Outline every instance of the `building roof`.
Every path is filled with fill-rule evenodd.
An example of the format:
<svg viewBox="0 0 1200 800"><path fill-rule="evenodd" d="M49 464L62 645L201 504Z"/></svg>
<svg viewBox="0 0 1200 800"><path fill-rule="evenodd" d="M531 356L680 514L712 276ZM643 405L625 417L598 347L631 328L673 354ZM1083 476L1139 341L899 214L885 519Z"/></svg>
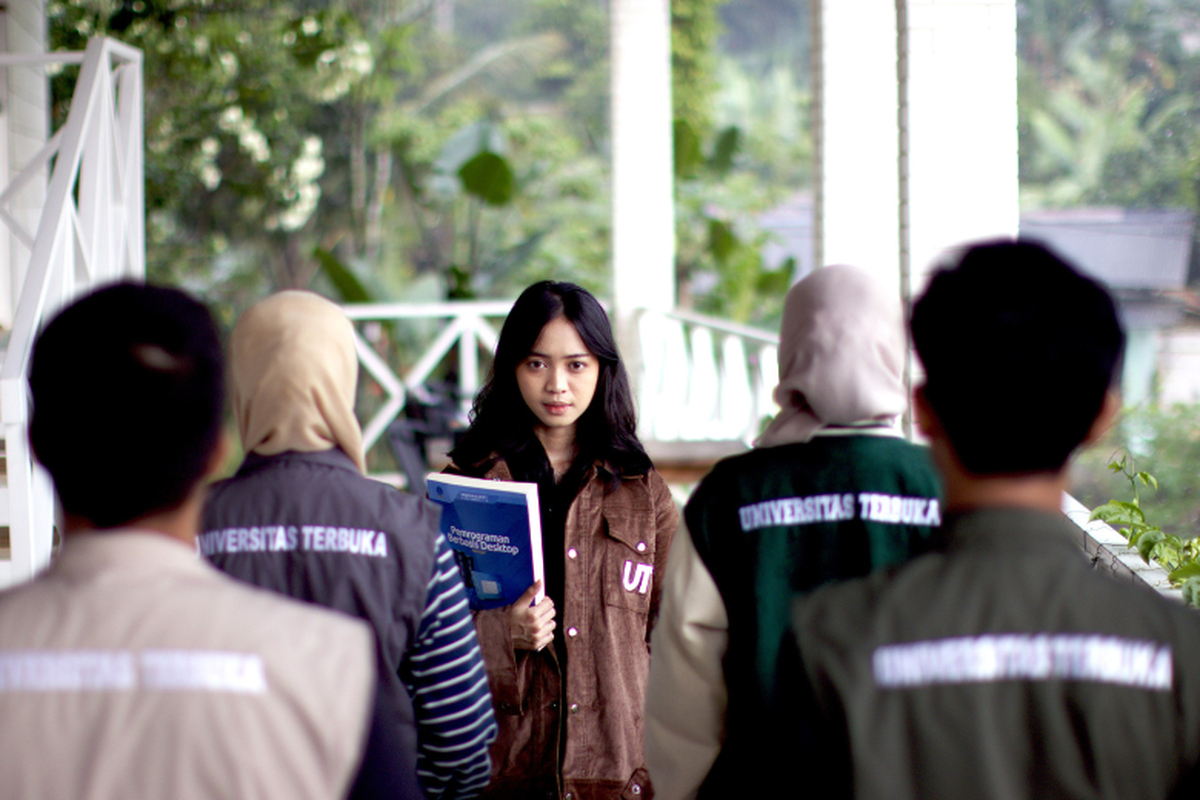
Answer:
<svg viewBox="0 0 1200 800"><path fill-rule="evenodd" d="M1081 208L1077 209L1042 211L1022 214L1020 221L1020 236L1039 240L1114 290L1145 290L1156 291L1181 289L1187 282L1193 228L1195 223L1194 212L1187 210L1146 210L1111 208Z"/></svg>

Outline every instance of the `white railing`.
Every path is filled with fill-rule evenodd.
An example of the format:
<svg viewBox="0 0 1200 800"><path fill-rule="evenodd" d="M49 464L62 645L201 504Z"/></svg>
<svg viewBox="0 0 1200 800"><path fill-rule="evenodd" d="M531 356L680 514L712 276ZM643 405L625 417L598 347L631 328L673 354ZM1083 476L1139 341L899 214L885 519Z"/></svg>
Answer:
<svg viewBox="0 0 1200 800"><path fill-rule="evenodd" d="M777 352L778 334L679 310L667 313L640 311L638 325L642 367L639 382L640 434L643 439L657 441L737 440L749 445L758 434L764 418L772 416L779 410L771 397L778 380Z"/></svg>
<svg viewBox="0 0 1200 800"><path fill-rule="evenodd" d="M384 393L383 404L363 426L364 449L370 449L383 435L389 426L402 412L409 392L420 395L427 380L457 345L456 394L462 404L464 416L481 383L485 369L481 369L479 357L481 348L488 359L494 352L498 333L489 319L504 319L514 302L510 301L464 301L411 304L405 303L351 304L343 307L348 317L359 324L356 345L362 367L375 381ZM416 361L400 375L383 354L388 349L382 336L383 323L434 321L445 325Z"/></svg>
<svg viewBox="0 0 1200 800"><path fill-rule="evenodd" d="M644 439L666 441L737 440L749 443L757 434L762 419L777 412L771 394L777 380L777 335L683 311L661 314L643 311L638 316L642 368L638 376L640 432ZM369 450L402 412L409 392L423 392L423 385L457 345L455 396L459 397L464 415L484 376L496 344L498 322L508 313L513 301L424 303L420 304L354 304L343 306L348 316L358 324L358 349L361 365L383 392L382 404L364 424L364 445ZM407 370L392 367L389 348L382 325L422 321L445 325Z"/></svg>
<svg viewBox="0 0 1200 800"><path fill-rule="evenodd" d="M0 376L0 415L6 447L11 558L0 562L0 587L28 578L48 562L53 541L54 501L48 476L35 464L26 439L29 405L27 375L32 342L45 320L64 304L91 287L127 276L144 276L144 228L141 52L111 39L91 39L85 52L0 56L0 67L80 63L80 72L67 120L29 164L0 193L0 219L30 250L30 259L15 311L13 327ZM27 231L4 207L22 187L44 176L52 164L45 203L36 231Z"/></svg>

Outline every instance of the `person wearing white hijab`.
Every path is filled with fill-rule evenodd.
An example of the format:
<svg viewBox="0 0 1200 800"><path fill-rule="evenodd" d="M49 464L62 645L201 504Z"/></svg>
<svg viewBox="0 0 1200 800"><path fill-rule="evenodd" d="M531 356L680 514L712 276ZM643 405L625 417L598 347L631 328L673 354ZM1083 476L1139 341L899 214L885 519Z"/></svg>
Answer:
<svg viewBox="0 0 1200 800"><path fill-rule="evenodd" d="M232 332L230 366L236 419L246 457L236 475L211 487L197 549L217 567L238 579L368 620L378 641L380 714L390 734L389 793L394 796L471 797L483 788L491 771L487 747L497 732L486 677L459 570L438 524L439 510L426 499L402 492L366 476L361 429L354 413L358 374L354 327L337 305L309 291L284 291L268 297L243 314Z"/></svg>
<svg viewBox="0 0 1200 800"><path fill-rule="evenodd" d="M787 626L791 597L828 581L860 576L878 567L901 562L923 550L933 528L940 522L937 479L924 448L906 441L894 423L907 407L904 373L906 342L899 297L883 291L867 273L851 266L829 266L813 272L790 289L784 308L779 354L780 381L773 395L781 409L751 451L719 462L692 493L667 566L660 617L654 630L646 716L646 760L658 798L725 797L737 792L756 771L755 756L761 752L762 711L772 702L774 662Z"/></svg>

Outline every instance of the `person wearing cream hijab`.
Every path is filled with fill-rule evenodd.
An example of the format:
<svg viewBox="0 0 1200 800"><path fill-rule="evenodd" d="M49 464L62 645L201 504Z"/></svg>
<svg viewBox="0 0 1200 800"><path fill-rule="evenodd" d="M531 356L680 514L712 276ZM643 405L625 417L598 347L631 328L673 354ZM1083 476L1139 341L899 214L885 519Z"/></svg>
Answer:
<svg viewBox="0 0 1200 800"><path fill-rule="evenodd" d="M756 759L770 750L764 722L772 701L775 658L787 626L791 598L823 583L863 575L877 567L902 562L922 551L940 516L938 481L924 448L904 440L893 422L907 407L903 370L906 344L899 296L883 290L866 272L850 266L830 266L813 272L790 289L785 303L779 349L780 382L773 395L781 409L751 451L719 462L692 493L667 566L660 617L654 630L646 716L646 758L659 800L697 796L723 797L735 794L747 775L759 774Z"/></svg>
<svg viewBox="0 0 1200 800"><path fill-rule="evenodd" d="M352 459L360 472L365 473L361 428L354 413L358 368L352 323L336 305L314 293L292 290L275 294L245 312L234 329L230 345L235 414L244 450L264 455L274 455L288 451L317 452L337 447Z"/></svg>
<svg viewBox="0 0 1200 800"><path fill-rule="evenodd" d="M370 621L378 639L379 719L382 730L372 741L387 742L382 758L363 770L378 784L368 788L395 796L469 796L481 790L490 772L488 746L496 730L484 669L462 582L446 540L439 531L439 511L426 498L400 492L365 475L362 432L354 413L358 369L353 326L338 306L309 291L286 291L270 296L242 314L231 336L230 354L234 412L246 457L235 476L212 486L197 547L214 566L244 581Z"/></svg>

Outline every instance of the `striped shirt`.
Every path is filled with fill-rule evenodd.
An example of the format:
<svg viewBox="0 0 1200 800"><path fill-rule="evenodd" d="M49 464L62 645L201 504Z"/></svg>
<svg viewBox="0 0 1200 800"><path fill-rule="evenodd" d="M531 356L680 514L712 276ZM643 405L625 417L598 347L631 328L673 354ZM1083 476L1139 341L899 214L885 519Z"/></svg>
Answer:
<svg viewBox="0 0 1200 800"><path fill-rule="evenodd" d="M497 728L487 679L465 590L452 552L444 536L439 533L436 548L436 565L429 585L428 598L413 647L409 653L407 674L402 675L413 701L418 732L418 777L430 798L469 798L481 792L488 782L491 769L486 745L496 738Z"/></svg>

